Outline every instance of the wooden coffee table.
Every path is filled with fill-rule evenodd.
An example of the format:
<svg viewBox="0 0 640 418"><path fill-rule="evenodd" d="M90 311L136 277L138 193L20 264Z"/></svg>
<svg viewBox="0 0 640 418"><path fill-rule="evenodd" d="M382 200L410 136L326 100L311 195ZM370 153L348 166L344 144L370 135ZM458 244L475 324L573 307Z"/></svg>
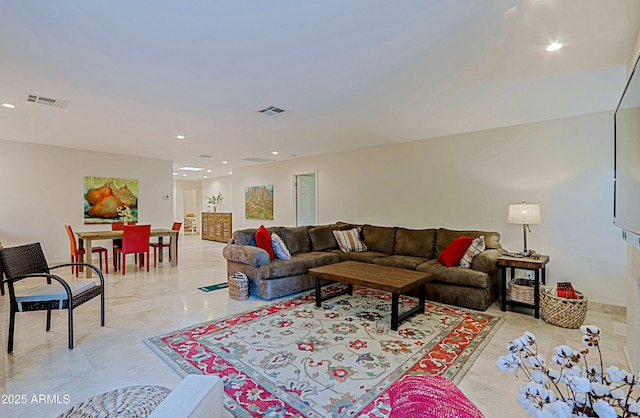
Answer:
<svg viewBox="0 0 640 418"><path fill-rule="evenodd" d="M338 263L310 269L308 273L316 278L316 306L320 307L322 301L337 296L345 294L351 295L353 291L353 285L363 286L392 293L392 306L391 329L395 331L401 322L415 314L424 312L425 295L424 284L433 279L429 273L353 261L346 261ZM400 315L399 314L399 296L413 289L418 289L419 305ZM323 298L321 294L321 279L340 282L348 285L347 289L327 295Z"/></svg>

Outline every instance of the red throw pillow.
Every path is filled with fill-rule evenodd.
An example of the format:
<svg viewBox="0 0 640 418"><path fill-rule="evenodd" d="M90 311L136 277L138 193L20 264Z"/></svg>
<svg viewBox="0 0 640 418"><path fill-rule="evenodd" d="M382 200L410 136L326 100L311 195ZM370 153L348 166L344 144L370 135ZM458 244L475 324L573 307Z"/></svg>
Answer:
<svg viewBox="0 0 640 418"><path fill-rule="evenodd" d="M269 255L271 261L273 261L275 257L271 240L271 235L267 229L262 224L255 234L255 238L257 246L267 251Z"/></svg>
<svg viewBox="0 0 640 418"><path fill-rule="evenodd" d="M442 252L438 257L438 261L447 267L451 267L457 265L475 238L470 237L458 237L451 242Z"/></svg>

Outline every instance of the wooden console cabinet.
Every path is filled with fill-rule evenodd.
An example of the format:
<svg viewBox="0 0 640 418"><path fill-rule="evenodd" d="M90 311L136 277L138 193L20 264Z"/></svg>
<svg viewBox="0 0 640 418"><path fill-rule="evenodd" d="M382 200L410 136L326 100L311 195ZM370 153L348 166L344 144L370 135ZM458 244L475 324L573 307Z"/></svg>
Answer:
<svg viewBox="0 0 640 418"><path fill-rule="evenodd" d="M231 239L232 229L232 213L204 212L202 214L202 239L222 242L226 243Z"/></svg>

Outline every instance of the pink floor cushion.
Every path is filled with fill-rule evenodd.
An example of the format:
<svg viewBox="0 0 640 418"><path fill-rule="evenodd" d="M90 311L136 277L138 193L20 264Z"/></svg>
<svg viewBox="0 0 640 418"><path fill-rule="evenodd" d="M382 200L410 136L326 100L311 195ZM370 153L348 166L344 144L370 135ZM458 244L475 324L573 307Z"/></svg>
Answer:
<svg viewBox="0 0 640 418"><path fill-rule="evenodd" d="M391 408L390 418L485 418L479 410L449 379L436 375L422 375L420 376L408 376L394 383L389 389L388 394L390 398Z"/></svg>

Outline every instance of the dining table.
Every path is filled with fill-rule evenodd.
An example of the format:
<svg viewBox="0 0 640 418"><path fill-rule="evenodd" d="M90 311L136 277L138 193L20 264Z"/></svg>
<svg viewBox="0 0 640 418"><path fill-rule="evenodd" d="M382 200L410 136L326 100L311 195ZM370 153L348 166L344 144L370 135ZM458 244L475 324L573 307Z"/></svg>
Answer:
<svg viewBox="0 0 640 418"><path fill-rule="evenodd" d="M88 262L87 254L92 255L92 241L101 240L105 240L122 239L123 234L123 230L101 230L99 231L84 231L76 232L79 242L80 248L84 248L84 262ZM170 237L169 250L170 254L171 266L175 268L178 259L176 255L177 249L177 241L179 231L170 229L151 229L150 236L153 237L158 237L159 240L166 236ZM85 274L87 278L92 277L92 269L85 269ZM162 261L162 251L160 254L160 261Z"/></svg>

